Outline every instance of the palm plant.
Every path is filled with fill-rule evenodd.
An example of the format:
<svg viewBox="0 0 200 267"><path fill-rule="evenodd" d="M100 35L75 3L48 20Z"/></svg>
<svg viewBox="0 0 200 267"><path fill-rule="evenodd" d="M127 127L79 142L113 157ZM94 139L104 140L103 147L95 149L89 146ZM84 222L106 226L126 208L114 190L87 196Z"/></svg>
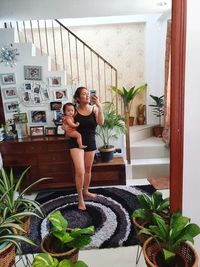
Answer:
<svg viewBox="0 0 200 267"><path fill-rule="evenodd" d="M124 133L125 133L126 129L123 117L121 115L117 114L116 113L115 107L113 103L114 102L105 102L104 105L104 123L102 126L98 126L97 129L97 134L100 138L102 140L103 144L102 148L109 148L111 144L110 143L111 140L114 139L118 139L119 134Z"/></svg>
<svg viewBox="0 0 200 267"><path fill-rule="evenodd" d="M155 116L159 119L159 124L161 127L161 119L164 114L164 95L163 95L159 97L152 95L149 96L155 101L155 104L152 104L148 106L153 107L153 110L152 111Z"/></svg>

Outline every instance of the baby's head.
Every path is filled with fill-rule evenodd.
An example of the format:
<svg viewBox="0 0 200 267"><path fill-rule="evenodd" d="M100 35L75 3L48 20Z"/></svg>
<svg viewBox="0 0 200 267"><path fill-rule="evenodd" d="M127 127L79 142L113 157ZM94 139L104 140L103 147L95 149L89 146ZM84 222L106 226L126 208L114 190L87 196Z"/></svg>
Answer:
<svg viewBox="0 0 200 267"><path fill-rule="evenodd" d="M66 103L63 107L63 113L64 115L68 115L73 116L75 112L75 107L73 103Z"/></svg>

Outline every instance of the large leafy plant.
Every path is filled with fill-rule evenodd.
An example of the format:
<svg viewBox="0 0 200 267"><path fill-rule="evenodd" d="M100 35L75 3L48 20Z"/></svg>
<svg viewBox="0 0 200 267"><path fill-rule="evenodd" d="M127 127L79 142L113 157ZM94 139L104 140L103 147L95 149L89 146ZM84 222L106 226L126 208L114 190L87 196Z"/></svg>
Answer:
<svg viewBox="0 0 200 267"><path fill-rule="evenodd" d="M43 213L40 207L40 204L34 200L29 199L25 197L25 194L34 186L44 180L48 179L50 178L42 178L31 184L27 187L24 190L20 191L25 175L29 168L25 169L24 171L17 180L15 179L12 168L9 174L9 176L4 169L3 167L1 170L1 174L2 178L0 180L0 196L2 196L2 202L1 200L0 210L5 210L5 211L7 215L8 216L21 212L23 212L24 216L34 216L43 217Z"/></svg>
<svg viewBox="0 0 200 267"><path fill-rule="evenodd" d="M161 125L161 119L164 114L164 95L160 96L160 97L152 95L149 96L154 100L155 104L152 104L148 106L153 107L152 111L155 116L159 119L159 125Z"/></svg>
<svg viewBox="0 0 200 267"><path fill-rule="evenodd" d="M89 266L82 261L77 261L76 263L72 263L70 260L66 259L59 261L57 260L59 259L54 258L50 255L47 253L41 253L37 255L36 255L32 264L32 267L87 267Z"/></svg>
<svg viewBox="0 0 200 267"><path fill-rule="evenodd" d="M103 143L103 148L109 148L110 146L110 141L113 139L118 139L119 134L124 134L126 130L126 129L123 117L121 115L117 114L116 113L115 107L113 103L111 102L105 102L104 105L104 124L100 126L97 127L97 135L99 136Z"/></svg>
<svg viewBox="0 0 200 267"><path fill-rule="evenodd" d="M154 225L150 225L148 229L145 228L140 231L140 234L144 233L153 237L160 246L162 253L163 259L165 263L165 266L173 267L175 264L176 249L183 243L187 241L194 243L194 237L200 234L200 227L196 224L190 223L190 219L188 217L182 216L180 212L175 212L171 215L169 223L164 220L164 218L159 215L154 213L153 216L154 221Z"/></svg>
<svg viewBox="0 0 200 267"><path fill-rule="evenodd" d="M115 86L112 86L112 90L116 92L117 94L121 96L124 104L125 111L130 113L132 104L132 102L134 99L138 94L143 92L146 91L147 87L147 84L145 84L136 88L135 86L134 86L129 89L127 89L124 87L121 88L123 89L119 89Z"/></svg>
<svg viewBox="0 0 200 267"><path fill-rule="evenodd" d="M56 239L60 241L61 247L66 246L70 248L81 248L89 244L91 240L90 236L94 234L94 226L92 226L84 228L78 228L70 229L70 231L67 231L68 227L68 223L66 219L64 218L60 212L61 211L57 211L52 213L49 217L49 218L50 223L51 221L50 232Z"/></svg>
<svg viewBox="0 0 200 267"><path fill-rule="evenodd" d="M169 216L169 208L170 202L168 196L167 198L163 198L162 194L160 192L156 191L150 196L149 196L145 194L138 195L137 198L139 205L140 208L137 209L133 212L132 217L139 218L146 222L151 223L153 220L153 214L156 213L166 217Z"/></svg>

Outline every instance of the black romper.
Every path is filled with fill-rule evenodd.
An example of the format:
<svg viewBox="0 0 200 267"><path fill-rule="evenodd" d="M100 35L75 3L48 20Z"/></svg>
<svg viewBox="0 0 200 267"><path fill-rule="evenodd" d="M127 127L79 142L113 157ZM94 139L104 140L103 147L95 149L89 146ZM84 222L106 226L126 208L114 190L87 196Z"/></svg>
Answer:
<svg viewBox="0 0 200 267"><path fill-rule="evenodd" d="M80 125L76 128L79 133L81 134L82 138L82 144L88 146L83 150L86 151L93 151L97 149L96 146L96 142L95 137L97 124L95 115L93 109L92 112L88 115L82 115L77 111L76 115L74 117L74 121L80 123ZM77 148L79 147L77 143L76 138L70 138L69 144L69 148Z"/></svg>

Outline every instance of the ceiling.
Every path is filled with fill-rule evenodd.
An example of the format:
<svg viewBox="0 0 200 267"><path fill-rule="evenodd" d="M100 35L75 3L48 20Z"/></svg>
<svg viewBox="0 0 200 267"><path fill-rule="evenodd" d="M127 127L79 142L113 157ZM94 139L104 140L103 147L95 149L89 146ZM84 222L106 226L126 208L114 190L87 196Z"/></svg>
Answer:
<svg viewBox="0 0 200 267"><path fill-rule="evenodd" d="M140 14L159 13L165 13L171 9L171 0L164 0L166 1L158 0L99 0L44 0L0 0L0 20L23 20L36 19L75 18L96 17L115 16L136 15Z"/></svg>

